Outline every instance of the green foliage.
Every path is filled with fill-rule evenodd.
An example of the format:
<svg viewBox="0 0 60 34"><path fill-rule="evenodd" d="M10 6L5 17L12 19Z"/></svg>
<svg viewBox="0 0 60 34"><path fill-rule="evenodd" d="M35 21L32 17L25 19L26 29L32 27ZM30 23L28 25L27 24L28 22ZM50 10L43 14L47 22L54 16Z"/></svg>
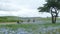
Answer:
<svg viewBox="0 0 60 34"><path fill-rule="evenodd" d="M50 7L57 7L57 9L60 9L60 0L46 0L47 3L46 4L45 3L43 7L39 7L38 10L41 10L38 12L49 12Z"/></svg>

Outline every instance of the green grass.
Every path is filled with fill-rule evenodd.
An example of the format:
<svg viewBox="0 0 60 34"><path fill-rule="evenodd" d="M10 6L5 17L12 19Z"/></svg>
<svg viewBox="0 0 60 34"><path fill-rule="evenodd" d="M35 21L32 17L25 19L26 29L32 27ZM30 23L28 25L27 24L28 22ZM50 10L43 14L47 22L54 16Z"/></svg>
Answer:
<svg viewBox="0 0 60 34"><path fill-rule="evenodd" d="M37 30L42 27L44 26L44 28L48 28L49 26L54 27L60 26L60 23L55 23L57 24L48 23L50 24L10 24L2 25L4 24L0 25L0 28L13 28L11 29L15 30L19 28L23 28L27 30L28 32L30 28L31 29L33 29L31 30L36 32L33 33L36 34L37 34L37 31L35 30ZM59 28L57 29L56 30L56 31L60 32L60 28ZM50 34L50 31L49 31L46 33ZM52 33L55 34L55 32Z"/></svg>
<svg viewBox="0 0 60 34"><path fill-rule="evenodd" d="M23 21L27 21L25 20L21 20L22 18L25 19L26 18L21 17L13 16L0 16L0 22L12 22L21 21L19 22ZM25 17L27 18L26 19L30 19L28 18L33 19L31 18L36 19L42 21L51 21L52 20L51 17L46 18L42 18L34 17L36 18L32 17ZM60 18L57 18L57 20L60 20Z"/></svg>
<svg viewBox="0 0 60 34"><path fill-rule="evenodd" d="M31 31L34 31L42 27L46 28L51 27L55 27L60 26L60 23L56 23L56 24L49 23L47 22L47 24L8 24L4 25L2 24L1 23L0 28L13 28L11 29L15 30L19 28L23 28L27 30L28 32L30 28L31 29L33 30ZM13 22L20 21L22 20L18 20L14 19L18 17L16 17L0 17L0 22ZM51 18L41 18L37 20L40 20L46 22L44 21L51 21ZM58 29L55 30L59 32L60 32L60 28ZM49 34L50 34L50 31L46 32ZM60 18L57 18L57 20L60 20ZM35 32L34 32L34 33L38 34ZM52 33L55 34L55 32Z"/></svg>
<svg viewBox="0 0 60 34"><path fill-rule="evenodd" d="M22 21L21 19L20 21L20 17L14 16L0 16L0 22L11 22Z"/></svg>
<svg viewBox="0 0 60 34"><path fill-rule="evenodd" d="M50 24L52 23L48 24L10 24L2 25L4 24L0 25L0 28L4 27L9 28L16 28L14 29L19 28L24 28L29 29L27 28L32 28L33 30L43 26L46 27L53 26L51 27L60 26L60 23L54 24Z"/></svg>

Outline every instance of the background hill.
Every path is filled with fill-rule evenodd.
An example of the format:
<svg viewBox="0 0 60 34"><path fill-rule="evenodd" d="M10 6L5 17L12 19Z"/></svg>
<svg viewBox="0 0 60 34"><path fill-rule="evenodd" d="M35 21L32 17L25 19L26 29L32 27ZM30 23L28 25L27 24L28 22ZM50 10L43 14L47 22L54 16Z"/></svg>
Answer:
<svg viewBox="0 0 60 34"><path fill-rule="evenodd" d="M29 22L27 21L30 20L30 22L34 22L32 21L35 20L35 22L51 22L51 17L44 18L38 17L24 17L12 16L0 16L0 22L15 22L20 21L21 23L21 21L25 22ZM57 22L60 22L60 18L57 18Z"/></svg>
<svg viewBox="0 0 60 34"><path fill-rule="evenodd" d="M12 22L21 21L20 18L21 17L13 16L0 16L0 22Z"/></svg>

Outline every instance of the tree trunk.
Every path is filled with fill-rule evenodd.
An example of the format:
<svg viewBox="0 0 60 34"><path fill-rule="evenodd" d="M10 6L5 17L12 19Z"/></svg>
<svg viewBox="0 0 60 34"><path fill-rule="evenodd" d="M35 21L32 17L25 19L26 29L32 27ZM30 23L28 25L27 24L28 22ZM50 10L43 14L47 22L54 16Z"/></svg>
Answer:
<svg viewBox="0 0 60 34"><path fill-rule="evenodd" d="M52 15L52 23L55 24L56 22L56 17Z"/></svg>
<svg viewBox="0 0 60 34"><path fill-rule="evenodd" d="M55 22L53 23L56 23L56 15L54 19Z"/></svg>
<svg viewBox="0 0 60 34"><path fill-rule="evenodd" d="M55 22L56 24L56 19L57 17L55 15Z"/></svg>
<svg viewBox="0 0 60 34"><path fill-rule="evenodd" d="M53 18L53 14L52 17L52 23L54 23Z"/></svg>
<svg viewBox="0 0 60 34"><path fill-rule="evenodd" d="M55 10L53 13L52 8L50 8L52 17L52 23L55 24L56 23L56 19L58 16L57 8L55 7L53 7ZM54 15L55 12L56 15Z"/></svg>

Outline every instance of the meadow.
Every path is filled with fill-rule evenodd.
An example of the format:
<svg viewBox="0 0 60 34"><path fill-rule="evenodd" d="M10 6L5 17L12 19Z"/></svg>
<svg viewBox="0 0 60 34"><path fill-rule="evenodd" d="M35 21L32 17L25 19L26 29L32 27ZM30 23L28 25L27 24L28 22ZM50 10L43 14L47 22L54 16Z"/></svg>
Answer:
<svg viewBox="0 0 60 34"><path fill-rule="evenodd" d="M0 33L2 34L6 34L4 33L9 34L60 34L60 23L54 24L50 24L52 23L48 24L12 24L0 25Z"/></svg>
<svg viewBox="0 0 60 34"><path fill-rule="evenodd" d="M24 23L24 22L19 24L16 23L16 24L6 24L4 23L4 24L2 24L0 23L0 34L60 34L60 21L59 21L60 19L59 18L57 18L57 21L56 24L53 24L51 23L51 18L40 18L40 19L39 18L33 18L33 19L36 19L36 22L31 23L32 21L28 23L28 22L27 23ZM12 23L13 21L9 21L9 23ZM25 20L28 20L25 18ZM12 20L11 18L9 20L11 19ZM31 18L28 18L31 19ZM8 23L7 21L6 22ZM17 19L17 20L19 20ZM2 19L2 18L1 18ZM5 19L5 18L4 19ZM15 20L15 19L14 19ZM3 20L2 20L3 21ZM23 20L24 21L24 20ZM15 22L15 21L14 22ZM42 23L42 24L41 24Z"/></svg>

